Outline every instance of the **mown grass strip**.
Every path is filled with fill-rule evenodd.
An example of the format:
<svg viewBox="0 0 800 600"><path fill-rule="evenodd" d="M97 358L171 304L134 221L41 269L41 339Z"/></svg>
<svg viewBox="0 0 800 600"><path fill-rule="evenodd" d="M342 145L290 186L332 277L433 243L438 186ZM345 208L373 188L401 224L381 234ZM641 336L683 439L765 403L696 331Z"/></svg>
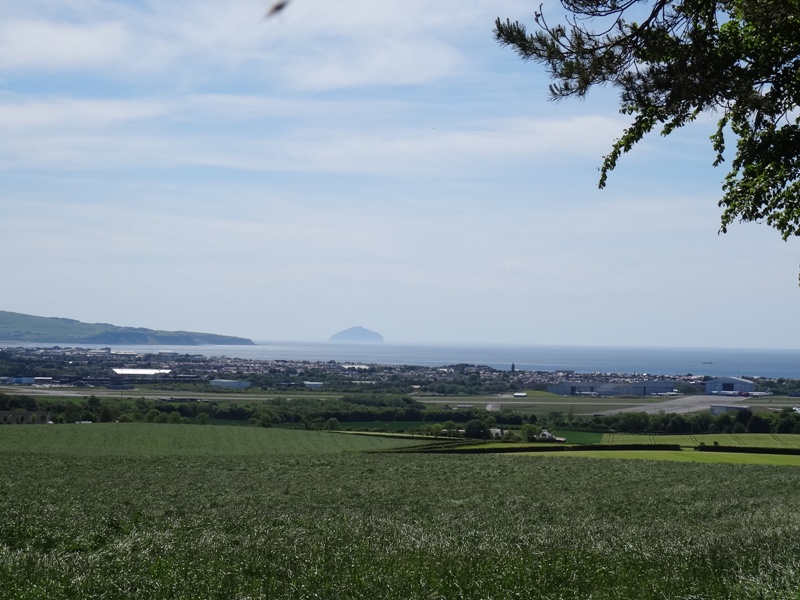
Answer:
<svg viewBox="0 0 800 600"><path fill-rule="evenodd" d="M601 444L675 444L685 447L694 447L704 444L708 446L716 443L723 446L761 447L781 447L800 448L800 435L792 434L700 434L674 435L629 434L603 434Z"/></svg>
<svg viewBox="0 0 800 600"><path fill-rule="evenodd" d="M601 451L577 452L541 453L528 453L529 456L543 456L576 457L602 459L616 459L666 461L691 463L746 465L800 466L800 456L779 454L758 454L742 452L706 452L684 451L680 452L653 450L627 451L615 451L599 450Z"/></svg>
<svg viewBox="0 0 800 600"><path fill-rule="evenodd" d="M655 450L678 452L682 450L680 446L667 444L591 445L575 445L544 443L495 443L457 442L449 445L440 444L422 449L427 452L457 454L499 454L522 453L562 453L567 452L586 453L604 450L611 453L634 450L650 451ZM398 452L417 452L418 448L398 449Z"/></svg>

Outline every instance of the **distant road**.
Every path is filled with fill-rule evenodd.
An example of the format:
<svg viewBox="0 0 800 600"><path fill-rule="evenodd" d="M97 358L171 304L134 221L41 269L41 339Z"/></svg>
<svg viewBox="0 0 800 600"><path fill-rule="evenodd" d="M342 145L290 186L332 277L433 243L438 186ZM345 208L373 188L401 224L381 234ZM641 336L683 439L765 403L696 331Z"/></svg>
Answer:
<svg viewBox="0 0 800 600"><path fill-rule="evenodd" d="M691 395L692 396L650 398L646 401L641 399L621 399L614 397L573 397L548 400L537 398L510 401L502 399L498 402L504 406L516 405L523 406L539 406L550 405L563 408L568 404L578 409L590 407L591 414L610 415L628 412L642 412L650 414L657 414L661 412L683 414L705 411L709 411L711 405L751 406L764 404L764 398L741 397L735 396ZM427 398L420 398L424 403L455 404L458 399L451 398L431 400ZM612 405L616 408L603 410L599 408L603 405ZM785 404L776 404L775 408L782 408ZM474 399L466 398L468 402Z"/></svg>
<svg viewBox="0 0 800 600"><path fill-rule="evenodd" d="M751 406L755 398L731 396L692 395L673 398L654 404L643 404L622 409L616 409L601 411L597 414L611 415L626 412L642 412L650 414L657 414L661 412L683 414L710 410L710 405ZM761 397L759 403L764 402Z"/></svg>
<svg viewBox="0 0 800 600"><path fill-rule="evenodd" d="M0 392L10 394L51 397L72 397L85 398L93 395L99 398L143 398L153 400L173 397L177 401L195 399L206 401L237 401L244 402L275 399L302 395L306 390L301 390L296 393L281 392L269 393L254 393L194 392L163 390L141 390L137 389L117 390L112 390L92 388L37 387L23 386L0 386ZM338 398L343 394L337 393L314 393L315 398Z"/></svg>
<svg viewBox="0 0 800 600"><path fill-rule="evenodd" d="M623 400L614 397L594 398L555 398L548 400L538 398L510 399L491 396L476 398L466 397L462 398L444 397L437 398L419 397L415 398L425 404L438 405L447 404L457 406L461 401L481 407L486 404L496 403L508 407L527 408L549 406L562 409L569 404L578 410L585 409L580 414L612 415L627 412L642 412L650 414L667 413L687 414L709 410L711 405L724 405L748 407L762 407L777 410L797 404L786 398L776 398L703 395L691 395L672 398L650 398L649 402L627 398ZM242 393L176 392L164 390L113 390L86 388L72 388L54 387L48 388L24 386L0 386L1 393L56 397L88 397L92 395L101 398L141 398L156 400L173 397L178 401L191 398L207 401L262 401L282 397L303 396L308 390L298 390L294 392L258 393ZM324 393L315 392L310 394L317 398L338 398L343 394L334 392ZM603 405L613 405L613 409L600 410Z"/></svg>

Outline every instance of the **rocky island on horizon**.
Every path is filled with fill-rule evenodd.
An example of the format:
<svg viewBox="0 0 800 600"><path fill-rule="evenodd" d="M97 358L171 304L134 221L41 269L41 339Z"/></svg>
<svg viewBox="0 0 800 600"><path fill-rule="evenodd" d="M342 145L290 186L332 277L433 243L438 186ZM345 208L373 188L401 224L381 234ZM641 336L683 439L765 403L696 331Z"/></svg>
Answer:
<svg viewBox="0 0 800 600"><path fill-rule="evenodd" d="M186 346L207 345L254 345L253 341L247 338L197 332L152 330L146 328L118 326L105 323L86 323L73 319L53 317L43 317L5 311L0 311L0 341L9 342L20 342L66 344L149 345L182 345Z"/></svg>
<svg viewBox="0 0 800 600"><path fill-rule="evenodd" d="M330 337L329 341L333 342L352 343L381 343L384 341L382 335L378 333L359 326L355 326L339 332Z"/></svg>

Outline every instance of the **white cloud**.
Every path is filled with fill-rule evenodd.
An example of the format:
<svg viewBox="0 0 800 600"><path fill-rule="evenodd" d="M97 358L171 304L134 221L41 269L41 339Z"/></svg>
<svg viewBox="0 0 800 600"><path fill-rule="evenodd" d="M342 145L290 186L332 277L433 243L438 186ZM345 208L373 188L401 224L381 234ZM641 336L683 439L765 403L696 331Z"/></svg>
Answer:
<svg viewBox="0 0 800 600"><path fill-rule="evenodd" d="M275 19L262 19L267 4L246 0L221 3L211 0L134 3L87 2L55 3L45 0L30 0L24 3L3 2L7 18L0 29L0 45L6 49L0 56L0 69L54 70L102 70L115 79L141 78L145 73L183 82L206 81L219 76L218 68L226 69L273 86L277 77L289 85L304 88L339 88L357 85L405 85L437 80L468 68L462 56L469 49L459 46L469 31L481 30L489 41L494 18L520 6L523 2L479 2L468 5L448 0L432 5L428 2L391 0L343 0L333 3L321 0L297 0Z"/></svg>
<svg viewBox="0 0 800 600"><path fill-rule="evenodd" d="M85 99L64 97L47 99L18 98L0 95L0 129L5 131L22 130L30 131L38 128L87 131L101 129L112 125L161 117L169 110L176 110L164 102L153 100L111 100Z"/></svg>
<svg viewBox="0 0 800 600"><path fill-rule="evenodd" d="M4 48L0 56L0 69L34 69L48 72L103 67L112 67L120 62L125 55L127 36L125 29L120 24L114 23L80 26L42 21L23 21L14 20L0 24L0 47Z"/></svg>
<svg viewBox="0 0 800 600"><path fill-rule="evenodd" d="M114 100L57 98L21 98L8 95L0 100L0 132L8 142L0 150L4 168L72 168L95 169L196 165L267 172L280 170L313 172L374 173L393 175L458 175L482 170L488 173L516 164L570 160L574 156L595 159L607 146L619 124L616 120L589 116L554 120L523 118L448 121L436 127L406 122L393 123L393 114L402 115L406 108L400 102L369 104L362 100L337 102L206 95L180 97Z"/></svg>
<svg viewBox="0 0 800 600"><path fill-rule="evenodd" d="M397 86L426 83L448 75L463 67L463 61L455 48L440 42L426 39L408 40L389 39L376 45L374 39L364 43L345 42L302 55L289 57L281 69L282 76L294 86L301 89L334 89L368 85Z"/></svg>
<svg viewBox="0 0 800 600"><path fill-rule="evenodd" d="M796 307L796 248L764 228L744 226L718 238L718 173L699 169L696 131L645 144L623 159L604 192L596 191L597 165L627 123L604 92L584 104L546 104L542 70L522 63L490 38L494 17L527 18L535 7L527 0L490 1L294 0L280 16L262 21L268 2L256 0L209 1L0 0L5 19L0 26L0 158L4 253L0 253L0 271L10 282L5 309L156 327L213 330L256 337L320 339L358 321L396 339L560 343L634 343L649 338L703 345L704 323L725 323L768 306L763 322L749 327L789 341ZM725 282L743 280L757 292L731 291Z"/></svg>

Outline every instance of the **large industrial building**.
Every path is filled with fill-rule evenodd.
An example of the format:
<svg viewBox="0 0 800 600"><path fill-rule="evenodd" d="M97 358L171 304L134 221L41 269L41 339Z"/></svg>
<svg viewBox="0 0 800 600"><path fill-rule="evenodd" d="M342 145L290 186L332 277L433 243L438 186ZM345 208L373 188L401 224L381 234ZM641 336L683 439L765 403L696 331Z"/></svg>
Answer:
<svg viewBox="0 0 800 600"><path fill-rule="evenodd" d="M585 382L564 381L546 388L549 392L565 396L572 395L617 396L623 395L640 396L647 396L657 394L668 394L675 393L675 381L640 381L625 383Z"/></svg>
<svg viewBox="0 0 800 600"><path fill-rule="evenodd" d="M245 389L250 386L250 382L246 381L239 380L219 379L214 379L208 382L213 387L232 389Z"/></svg>
<svg viewBox="0 0 800 600"><path fill-rule="evenodd" d="M735 377L723 377L708 381L705 385L706 390L706 394L726 394L730 395L750 393L755 392L755 383L746 379Z"/></svg>

